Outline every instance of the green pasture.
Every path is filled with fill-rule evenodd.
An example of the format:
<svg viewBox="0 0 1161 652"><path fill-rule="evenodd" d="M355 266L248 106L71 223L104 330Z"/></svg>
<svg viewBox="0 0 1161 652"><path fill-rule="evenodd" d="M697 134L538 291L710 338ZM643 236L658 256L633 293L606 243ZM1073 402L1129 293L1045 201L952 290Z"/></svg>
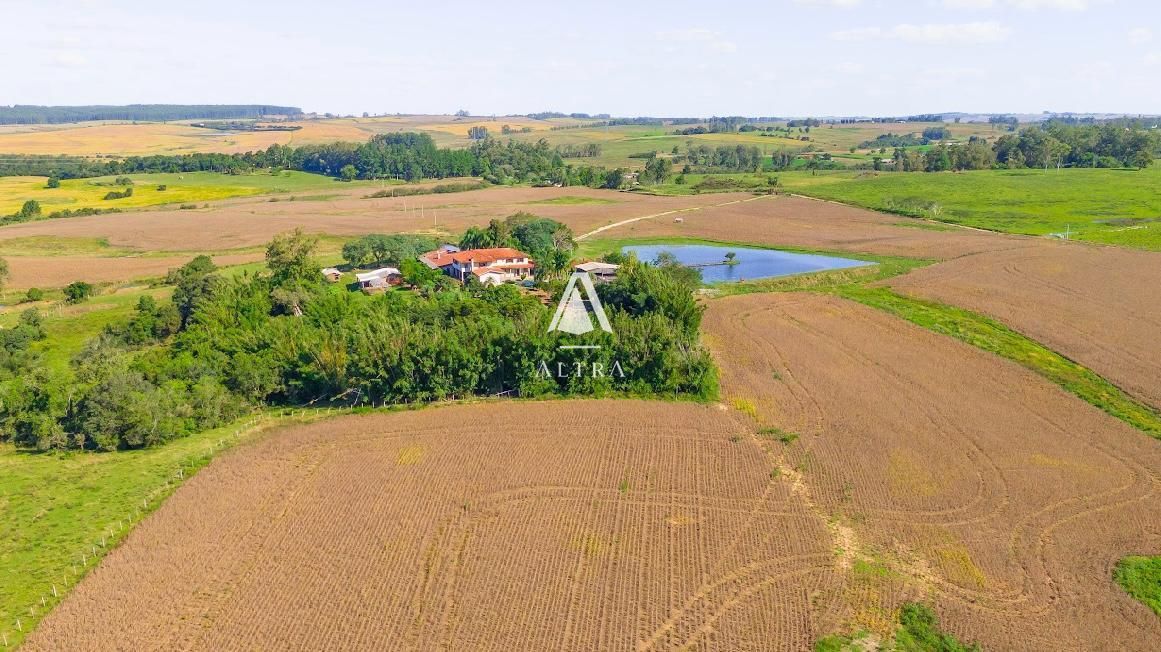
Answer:
<svg viewBox="0 0 1161 652"><path fill-rule="evenodd" d="M956 173L786 172L778 174L781 186L788 191L853 204L873 209L996 231L1034 235L1065 234L1074 239L1161 251L1161 167L1141 170L1101 169L987 170Z"/></svg>
<svg viewBox="0 0 1161 652"><path fill-rule="evenodd" d="M277 417L272 413L244 419L233 425L196 434L156 448L110 453L75 452L43 454L17 450L9 445L0 445L0 635L7 639L8 647L15 647L58 602L144 517L158 506L185 479L207 464L213 456L251 433L279 424L296 422L295 418ZM299 422L325 415L326 411L300 411Z"/></svg>

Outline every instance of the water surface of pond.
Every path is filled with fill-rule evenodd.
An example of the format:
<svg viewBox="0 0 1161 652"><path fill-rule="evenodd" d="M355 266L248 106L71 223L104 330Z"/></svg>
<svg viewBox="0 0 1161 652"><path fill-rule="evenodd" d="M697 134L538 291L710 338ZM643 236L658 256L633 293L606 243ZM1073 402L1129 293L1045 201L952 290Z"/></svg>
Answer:
<svg viewBox="0 0 1161 652"><path fill-rule="evenodd" d="M732 282L776 277L806 273L859 267L876 264L865 261L821 255L797 253L765 249L703 245L651 244L626 246L621 249L623 253L634 252L641 261L654 261L662 251L672 253L682 265L699 267L704 283ZM736 254L733 265L721 265L730 251Z"/></svg>

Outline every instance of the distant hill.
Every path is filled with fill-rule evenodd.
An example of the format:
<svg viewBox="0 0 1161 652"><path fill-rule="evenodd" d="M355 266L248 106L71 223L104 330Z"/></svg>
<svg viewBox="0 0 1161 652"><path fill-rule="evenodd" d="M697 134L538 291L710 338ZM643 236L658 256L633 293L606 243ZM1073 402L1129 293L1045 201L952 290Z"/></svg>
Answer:
<svg viewBox="0 0 1161 652"><path fill-rule="evenodd" d="M170 120L255 118L267 115L300 115L303 111L297 107L266 105L196 105L139 104L121 106L103 105L81 106L40 106L30 105L0 106L0 124L49 124L104 120L166 121Z"/></svg>

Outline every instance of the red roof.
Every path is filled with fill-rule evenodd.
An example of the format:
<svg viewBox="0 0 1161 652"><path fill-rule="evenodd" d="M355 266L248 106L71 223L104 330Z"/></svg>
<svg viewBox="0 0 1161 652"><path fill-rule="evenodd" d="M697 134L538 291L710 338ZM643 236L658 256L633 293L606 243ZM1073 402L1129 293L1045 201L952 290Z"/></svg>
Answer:
<svg viewBox="0 0 1161 652"><path fill-rule="evenodd" d="M476 249L457 252L449 254L451 259L458 263L471 262L481 264L487 264L494 261L502 259L526 259L529 255L512 248L490 248L486 249Z"/></svg>
<svg viewBox="0 0 1161 652"><path fill-rule="evenodd" d="M480 265L489 265L499 260L510 259L528 259L528 255L518 250L504 247L506 248L496 248L478 249L455 252L434 251L423 254L420 259L434 267L446 267L454 262L461 263L471 262ZM531 268L532 264L516 263L505 263L504 266L525 266Z"/></svg>
<svg viewBox="0 0 1161 652"><path fill-rule="evenodd" d="M435 250L424 254L419 258L429 266L435 268L439 268L447 266L451 264L452 260L450 252L439 250Z"/></svg>

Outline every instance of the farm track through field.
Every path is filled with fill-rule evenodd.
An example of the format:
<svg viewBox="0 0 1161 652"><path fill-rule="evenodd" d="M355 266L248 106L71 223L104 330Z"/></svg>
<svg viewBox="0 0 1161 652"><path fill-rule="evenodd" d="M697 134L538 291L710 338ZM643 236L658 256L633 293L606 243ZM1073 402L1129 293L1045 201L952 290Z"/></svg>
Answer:
<svg viewBox="0 0 1161 652"><path fill-rule="evenodd" d="M843 585L826 526L785 481L772 477L769 459L727 412L710 406L632 401L577 401L534 403L503 402L438 408L406 413L352 417L280 431L225 455L190 480L134 532L29 637L26 649L267 649L292 647L326 649L804 649L840 624L827 604L813 605L812 596L835 594Z"/></svg>
<svg viewBox="0 0 1161 652"><path fill-rule="evenodd" d="M842 251L945 260L976 253L1026 247L1037 243L1033 238L969 230L937 231L905 227L914 225L917 220L884 214L844 205L790 196L761 196L754 201L740 202L735 201L717 206L710 206L683 216L682 222L666 219L642 219L602 231L609 236L619 238L645 238L688 237L730 242L744 242L768 246L784 246L833 251Z"/></svg>
<svg viewBox="0 0 1161 652"><path fill-rule="evenodd" d="M1150 641L1161 640L1161 621L1112 583L1111 568L1122 555L1160 547L1161 448L1149 438L1015 364L836 296L768 294L731 297L711 302L705 328L723 373L723 394L754 404L759 427L773 426L801 436L789 446L770 442L801 475L814 504L852 530L860 548L855 557L883 561L912 588L856 593L845 606L856 615L867 610L867 602L887 604L913 594L928 595L943 616L944 625L963 638L980 640L986 649L1150 649ZM714 347L713 342L748 342L746 347Z"/></svg>

